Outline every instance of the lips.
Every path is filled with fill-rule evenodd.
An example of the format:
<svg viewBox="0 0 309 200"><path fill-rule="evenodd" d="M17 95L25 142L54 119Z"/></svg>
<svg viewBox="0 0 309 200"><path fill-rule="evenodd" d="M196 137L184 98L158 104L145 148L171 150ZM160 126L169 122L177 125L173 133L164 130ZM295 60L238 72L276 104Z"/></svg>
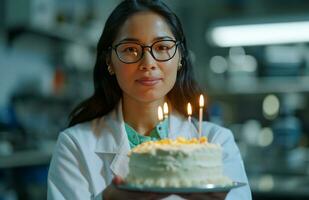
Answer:
<svg viewBox="0 0 309 200"><path fill-rule="evenodd" d="M159 83L162 79L163 78L152 78L146 77L148 78L141 78L136 80L137 82L145 86L153 86Z"/></svg>

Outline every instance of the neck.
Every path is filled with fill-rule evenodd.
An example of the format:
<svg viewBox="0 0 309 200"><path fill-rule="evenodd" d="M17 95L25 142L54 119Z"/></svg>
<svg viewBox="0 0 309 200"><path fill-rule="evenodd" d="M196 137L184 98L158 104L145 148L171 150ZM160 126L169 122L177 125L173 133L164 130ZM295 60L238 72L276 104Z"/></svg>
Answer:
<svg viewBox="0 0 309 200"><path fill-rule="evenodd" d="M132 100L124 97L122 101L122 105L124 121L137 131L139 133L142 135L149 135L152 129L159 123L158 116L158 106L162 106L164 102L164 99L146 103Z"/></svg>

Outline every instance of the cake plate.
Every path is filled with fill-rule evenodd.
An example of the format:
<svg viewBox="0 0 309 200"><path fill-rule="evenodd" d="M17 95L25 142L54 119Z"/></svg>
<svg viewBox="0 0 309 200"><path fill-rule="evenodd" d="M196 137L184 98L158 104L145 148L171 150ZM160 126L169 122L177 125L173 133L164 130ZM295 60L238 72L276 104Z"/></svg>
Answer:
<svg viewBox="0 0 309 200"><path fill-rule="evenodd" d="M116 188L123 190L141 192L146 192L165 193L175 193L173 194L180 193L184 193L182 194L189 193L197 193L218 192L227 192L235 188L241 187L246 185L246 183L240 182L233 182L232 184L224 185L207 184L207 185L196 187L153 187L136 185L128 184L124 183L119 185L115 185Z"/></svg>

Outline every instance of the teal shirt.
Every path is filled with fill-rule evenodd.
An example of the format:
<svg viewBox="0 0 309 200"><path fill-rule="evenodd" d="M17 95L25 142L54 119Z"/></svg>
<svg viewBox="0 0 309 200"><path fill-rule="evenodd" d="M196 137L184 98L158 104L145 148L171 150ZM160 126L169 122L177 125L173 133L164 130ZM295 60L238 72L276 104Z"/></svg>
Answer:
<svg viewBox="0 0 309 200"><path fill-rule="evenodd" d="M168 137L168 119L165 119L164 121L160 123L150 132L149 136L144 136L135 131L131 126L126 123L125 122L125 127L126 131L129 141L130 147L131 149L144 142L150 141L154 141L166 138Z"/></svg>

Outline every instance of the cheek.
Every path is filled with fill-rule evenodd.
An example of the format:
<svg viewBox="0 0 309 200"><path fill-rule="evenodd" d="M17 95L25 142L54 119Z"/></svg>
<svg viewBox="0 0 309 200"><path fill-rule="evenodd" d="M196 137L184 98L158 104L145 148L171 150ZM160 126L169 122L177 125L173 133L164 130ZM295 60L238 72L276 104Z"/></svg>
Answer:
<svg viewBox="0 0 309 200"><path fill-rule="evenodd" d="M134 66L128 66L124 64L120 63L117 63L117 67L115 69L115 75L120 88L124 92L130 94L134 93L135 82L136 72Z"/></svg>
<svg viewBox="0 0 309 200"><path fill-rule="evenodd" d="M178 62L174 62L170 64L170 67L166 67L164 71L165 77L165 79L167 80L166 84L167 83L169 88L170 88L171 90L174 85L176 81L177 75Z"/></svg>
<svg viewBox="0 0 309 200"><path fill-rule="evenodd" d="M176 69L172 71L170 75L171 77L171 81L172 87L173 87L176 81L177 77L177 67Z"/></svg>
<svg viewBox="0 0 309 200"><path fill-rule="evenodd" d="M122 90L126 90L126 89L130 84L131 86L131 83L133 79L133 75L131 71L125 68L125 66L118 65L116 69L115 70L115 74L119 85Z"/></svg>
<svg viewBox="0 0 309 200"><path fill-rule="evenodd" d="M175 56L168 65L169 66L165 68L169 70L166 72L170 75L168 76L173 76L170 78L176 79L177 73L178 71L179 61L180 63L179 59L180 59L178 54L175 55Z"/></svg>
<svg viewBox="0 0 309 200"><path fill-rule="evenodd" d="M113 53L111 59L111 65L115 73L116 78L120 87L123 89L123 86L126 84L124 83L128 83L130 75L129 67L128 69L125 65L125 64L120 61L115 54L116 53Z"/></svg>

